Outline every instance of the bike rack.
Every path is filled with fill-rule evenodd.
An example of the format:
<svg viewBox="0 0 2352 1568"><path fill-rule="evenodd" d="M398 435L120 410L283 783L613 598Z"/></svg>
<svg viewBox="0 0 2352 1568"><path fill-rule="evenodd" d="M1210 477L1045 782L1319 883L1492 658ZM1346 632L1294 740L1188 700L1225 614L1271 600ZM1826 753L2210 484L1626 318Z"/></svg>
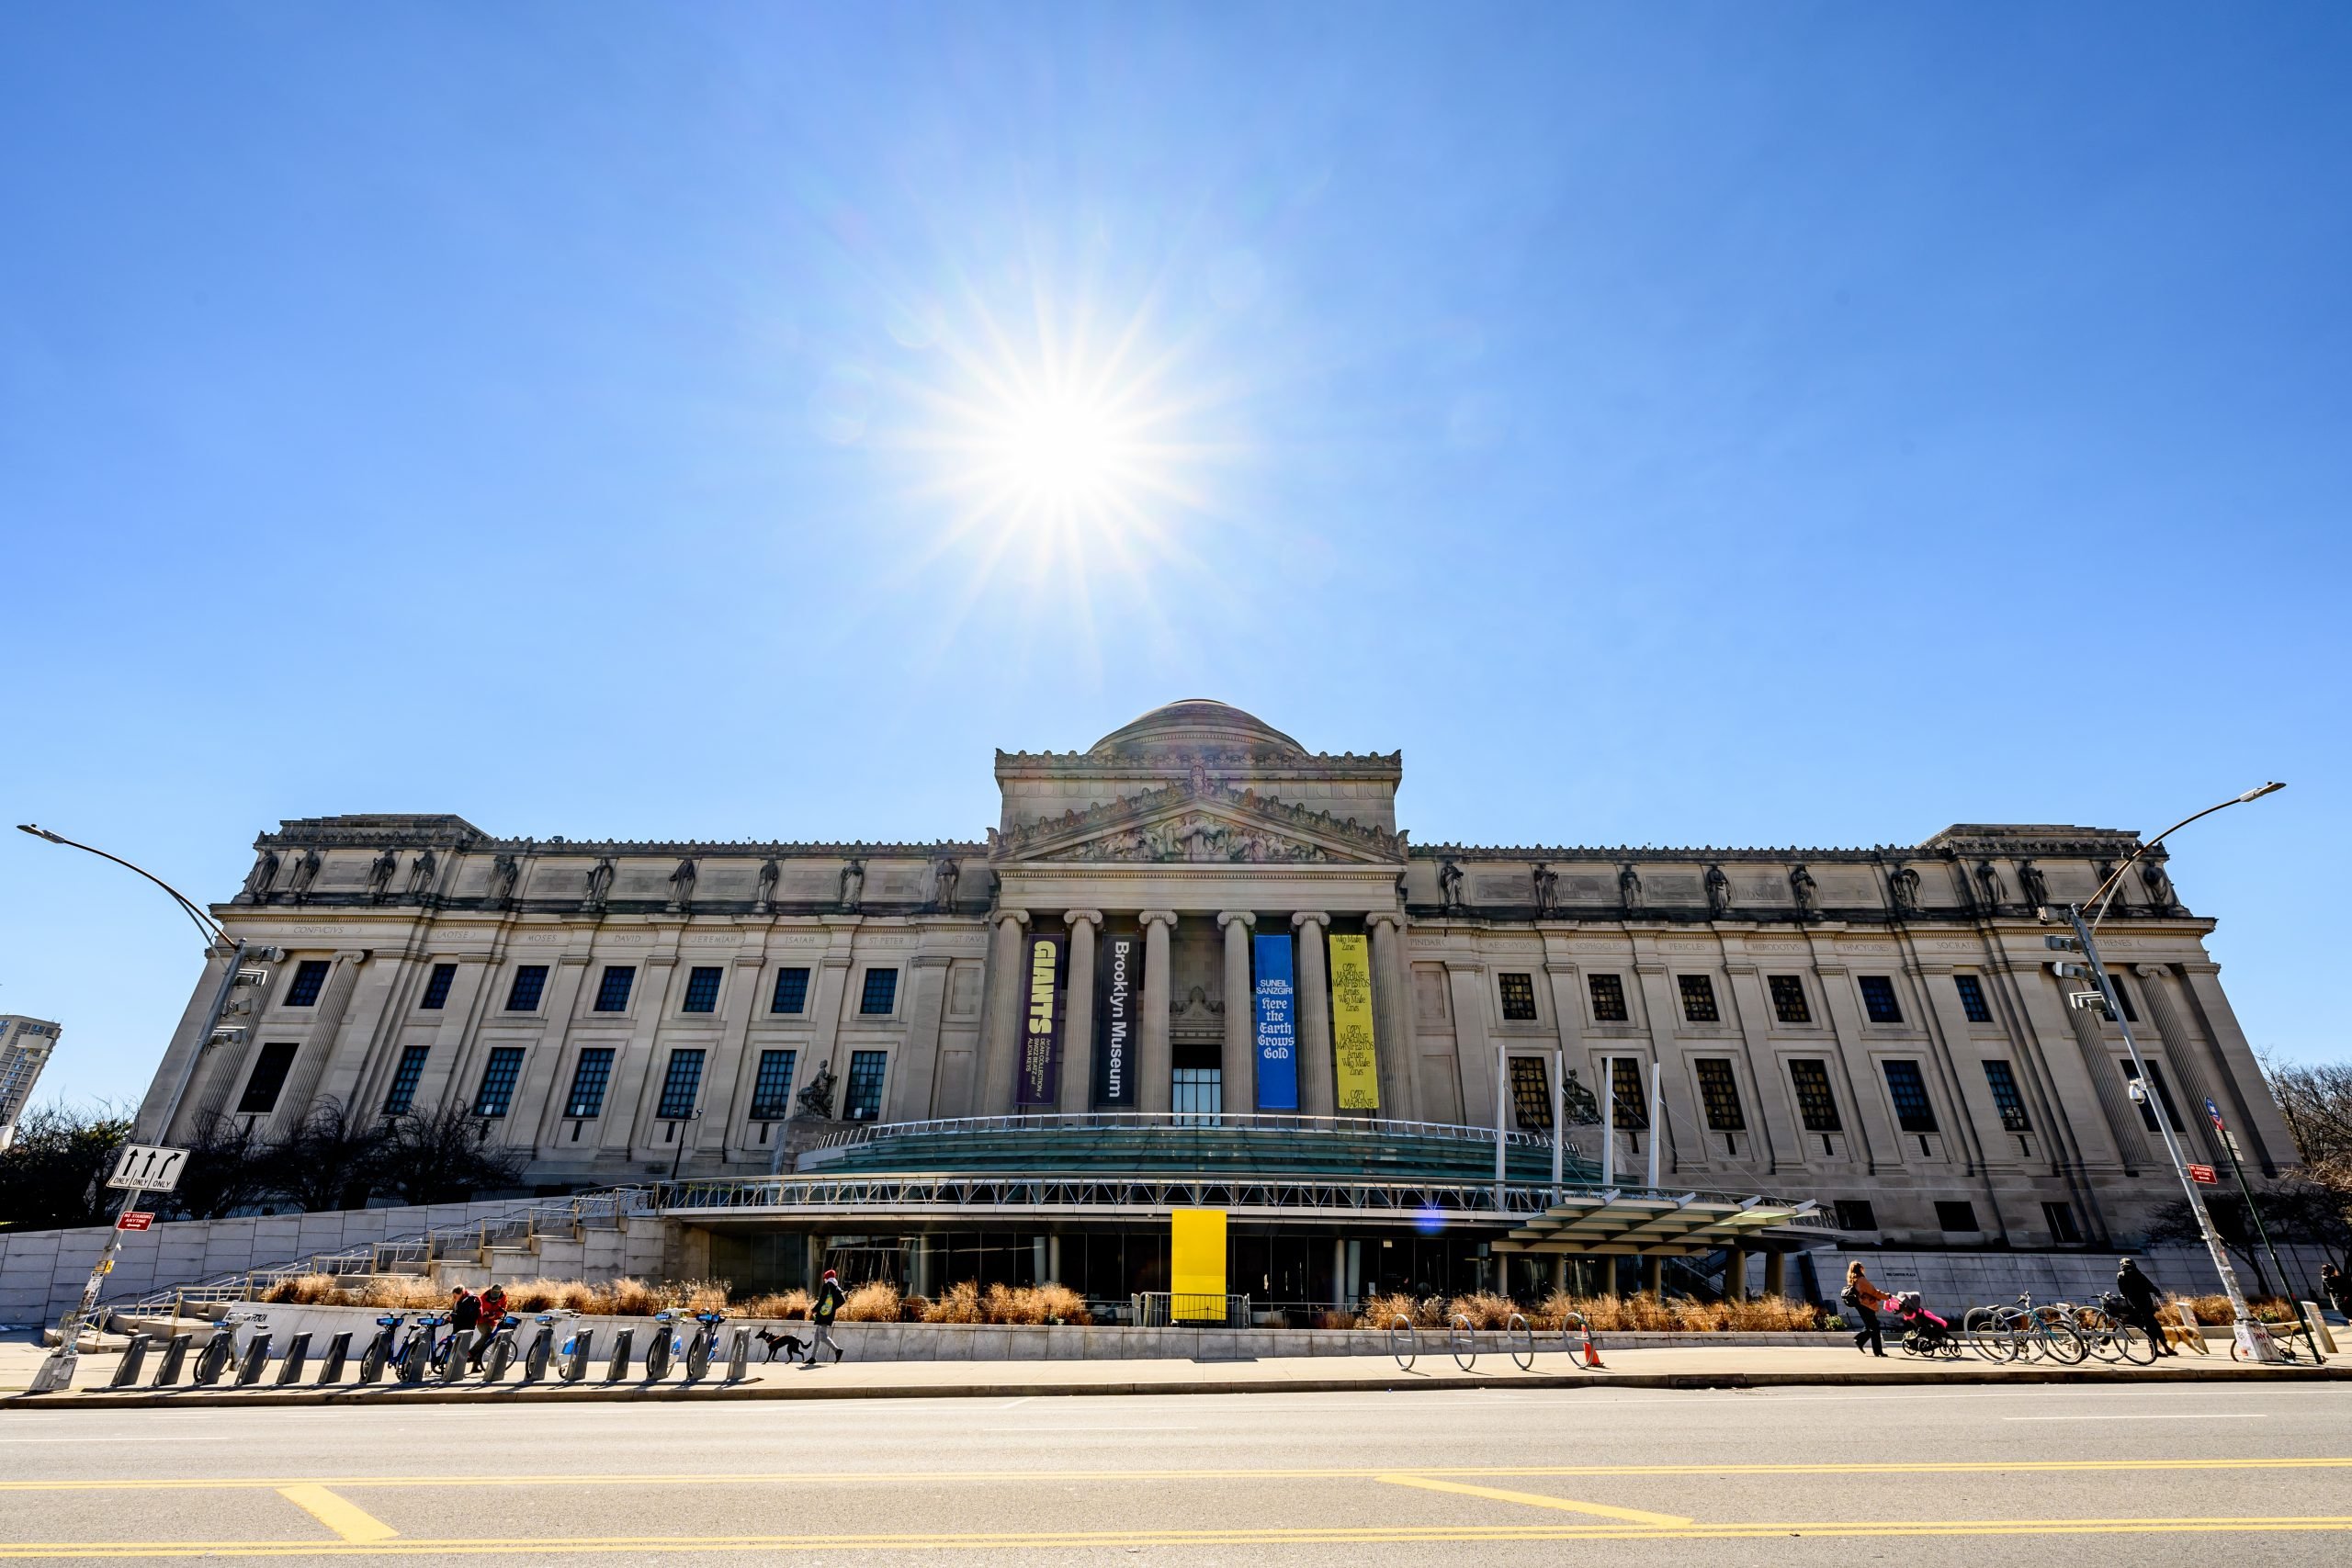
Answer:
<svg viewBox="0 0 2352 1568"><path fill-rule="evenodd" d="M1523 1371L1532 1371L1534 1363L1535 1348L1532 1326L1522 1314L1515 1312L1509 1315L1504 1331L1506 1347L1514 1363Z"/></svg>
<svg viewBox="0 0 2352 1568"><path fill-rule="evenodd" d="M151 1386L156 1388L175 1386L181 1375L192 1339L192 1334L181 1333L173 1336L168 1341Z"/></svg>
<svg viewBox="0 0 2352 1568"><path fill-rule="evenodd" d="M307 1357L312 1335L309 1330L296 1334L288 1345L276 1382L277 1386L291 1385L299 1380Z"/></svg>
<svg viewBox="0 0 2352 1568"><path fill-rule="evenodd" d="M569 1383L577 1383L584 1378L591 1355L594 1330L582 1328L575 1331L571 1352L564 1363L560 1373L560 1381Z"/></svg>
<svg viewBox="0 0 2352 1568"><path fill-rule="evenodd" d="M339 1382L345 1366L353 1336L350 1331L344 1331L333 1336L314 1386L325 1386Z"/></svg>
<svg viewBox="0 0 2352 1568"><path fill-rule="evenodd" d="M149 1335L140 1334L132 1337L127 1345L122 1357L107 1387L117 1389L134 1386L151 1340Z"/></svg>
<svg viewBox="0 0 2352 1568"><path fill-rule="evenodd" d="M244 1387L252 1386L258 1382L266 1366L269 1357L271 1336L266 1330L256 1332L239 1368L234 1386Z"/></svg>
<svg viewBox="0 0 2352 1568"><path fill-rule="evenodd" d="M468 1351L464 1342L468 1336L453 1327L448 1337L447 1355L439 1371L439 1382L446 1385L458 1382L464 1376L468 1364Z"/></svg>
<svg viewBox="0 0 2352 1568"><path fill-rule="evenodd" d="M605 1381L608 1382L616 1382L625 1377L630 1363L634 1332L634 1328L622 1328L617 1333L615 1348Z"/></svg>
<svg viewBox="0 0 2352 1568"><path fill-rule="evenodd" d="M1419 1348L1418 1328L1408 1315L1397 1314L1387 1327L1388 1343L1391 1355L1396 1359L1401 1370L1409 1371L1417 1360ZM1400 1331L1404 1337L1401 1350L1399 1337Z"/></svg>
<svg viewBox="0 0 2352 1568"><path fill-rule="evenodd" d="M191 1378L191 1386L209 1387L228 1370L229 1359L225 1358L215 1367L209 1353L213 1340L227 1335L231 1332L225 1328L216 1328L214 1337L209 1337L203 1350L198 1352L197 1364Z"/></svg>
<svg viewBox="0 0 2352 1568"><path fill-rule="evenodd" d="M734 1330L734 1337L730 1347L724 1381L729 1382L741 1382L748 1375L749 1349L752 1333L748 1327L739 1327Z"/></svg>

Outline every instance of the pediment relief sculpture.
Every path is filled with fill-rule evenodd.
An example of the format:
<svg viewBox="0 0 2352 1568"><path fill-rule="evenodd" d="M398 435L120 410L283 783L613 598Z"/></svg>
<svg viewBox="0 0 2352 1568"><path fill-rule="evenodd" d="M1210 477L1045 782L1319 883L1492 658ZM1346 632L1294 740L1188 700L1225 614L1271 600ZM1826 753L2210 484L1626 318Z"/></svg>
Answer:
<svg viewBox="0 0 2352 1568"><path fill-rule="evenodd" d="M1250 788L1236 788L1198 769L1185 781L989 835L990 857L1047 861L1291 863L1402 861L1408 850L1408 835L1282 800Z"/></svg>

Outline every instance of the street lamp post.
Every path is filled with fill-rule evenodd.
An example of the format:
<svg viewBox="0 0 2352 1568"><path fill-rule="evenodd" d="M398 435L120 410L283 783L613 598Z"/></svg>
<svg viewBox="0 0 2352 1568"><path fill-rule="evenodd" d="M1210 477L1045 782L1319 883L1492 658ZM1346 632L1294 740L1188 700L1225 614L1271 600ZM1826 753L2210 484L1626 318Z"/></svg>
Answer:
<svg viewBox="0 0 2352 1568"><path fill-rule="evenodd" d="M2084 964L2057 963L2055 968L2060 976L2092 980L2102 1010L2118 1026L2141 1085L2152 1085L2155 1080L2132 1031L2112 980L2097 949L2094 931L2120 880L2130 867L2180 828L2230 806L2248 802L2285 787L2273 781L2191 815L2144 843L2113 871L2092 897L2090 919L2086 920L2082 907L2068 905L2063 912L2075 936L2044 938L2053 950L2079 952ZM2233 1308L2235 1336L2256 1359L2269 1360L2277 1359L2267 1337L2251 1313L2224 1246L2217 1233L2166 1115L2154 1115L2156 1128Z"/></svg>
<svg viewBox="0 0 2352 1568"><path fill-rule="evenodd" d="M250 978L243 965L248 948L169 885L126 860L32 824L20 824L18 829L50 842L85 851L130 870L164 889L205 935L208 954L225 943L228 958L203 1025L179 1078L155 1122L135 1122L130 1142L166 1138L192 1079L196 1065L215 1035L235 987ZM94 1314L104 1281L112 1271L124 1231L123 1222L142 1197L142 1189L128 1188L100 1256L95 1263L78 1304L61 1320L61 1343L38 1370L28 1392L45 1393L69 1388L77 1365L79 1336Z"/></svg>

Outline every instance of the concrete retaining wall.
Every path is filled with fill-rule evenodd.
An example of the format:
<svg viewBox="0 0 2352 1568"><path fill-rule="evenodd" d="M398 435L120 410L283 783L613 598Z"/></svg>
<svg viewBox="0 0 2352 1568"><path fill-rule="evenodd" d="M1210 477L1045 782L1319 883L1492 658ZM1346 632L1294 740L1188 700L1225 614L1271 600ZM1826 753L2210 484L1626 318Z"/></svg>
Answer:
<svg viewBox="0 0 2352 1568"><path fill-rule="evenodd" d="M149 1231L127 1234L102 1299L113 1303L230 1272L284 1263L309 1256L504 1216L528 1205L511 1199L483 1203L394 1207L160 1224ZM79 1300L90 1269L104 1248L109 1227L17 1233L0 1231L0 1325L27 1326L52 1322Z"/></svg>
<svg viewBox="0 0 2352 1568"><path fill-rule="evenodd" d="M1872 1281L1888 1291L1918 1290L1935 1311L2009 1301L2028 1291L2039 1300L2088 1302L2113 1287L2120 1253L2072 1249L2062 1252L1921 1252L1822 1249L1810 1255L1825 1296L1834 1301L1849 1260L1860 1259ZM2167 1247L2132 1253L2163 1290L2191 1296L2222 1293L2220 1277L2205 1249ZM2316 1280L2325 1255L2314 1247L2280 1247L2295 1296L2317 1300ZM2242 1286L2251 1293L2255 1287L2254 1275L2233 1258ZM1760 1269L1751 1267L1752 1288L1760 1289ZM1789 1286L1799 1288L1793 1269Z"/></svg>

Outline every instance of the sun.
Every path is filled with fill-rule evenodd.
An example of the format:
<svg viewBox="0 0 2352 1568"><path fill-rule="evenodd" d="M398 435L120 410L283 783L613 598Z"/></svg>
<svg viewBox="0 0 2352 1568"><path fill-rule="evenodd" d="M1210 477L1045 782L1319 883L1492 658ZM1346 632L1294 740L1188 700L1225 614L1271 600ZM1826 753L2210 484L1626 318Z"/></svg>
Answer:
<svg viewBox="0 0 2352 1568"><path fill-rule="evenodd" d="M1023 500L1054 508L1091 505L1105 501L1119 482L1124 463L1133 460L1111 412L1102 402L1080 396L1050 394L1030 397L1007 410L991 444L1001 483Z"/></svg>

